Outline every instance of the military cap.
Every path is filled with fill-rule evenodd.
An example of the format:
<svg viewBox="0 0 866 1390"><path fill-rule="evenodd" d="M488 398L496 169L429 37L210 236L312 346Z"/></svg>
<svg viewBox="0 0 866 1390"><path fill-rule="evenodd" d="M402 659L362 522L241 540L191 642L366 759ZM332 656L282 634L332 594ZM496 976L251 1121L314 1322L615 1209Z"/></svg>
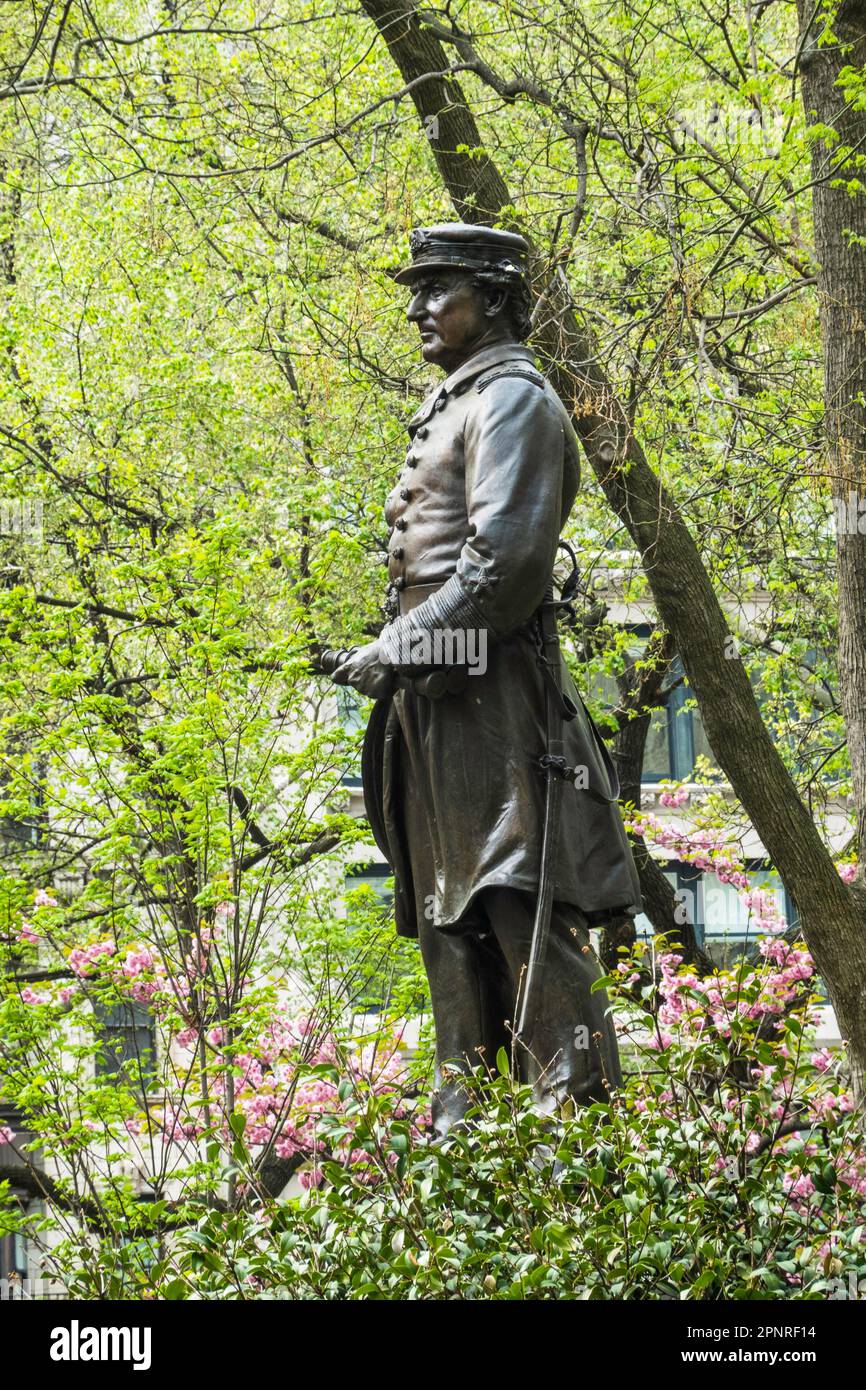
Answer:
<svg viewBox="0 0 866 1390"><path fill-rule="evenodd" d="M526 278L529 246L525 239L517 234L480 225L460 223L447 223L413 230L409 238L412 262L393 273L394 280L405 285L425 273L445 270L490 271L513 276L515 281Z"/></svg>

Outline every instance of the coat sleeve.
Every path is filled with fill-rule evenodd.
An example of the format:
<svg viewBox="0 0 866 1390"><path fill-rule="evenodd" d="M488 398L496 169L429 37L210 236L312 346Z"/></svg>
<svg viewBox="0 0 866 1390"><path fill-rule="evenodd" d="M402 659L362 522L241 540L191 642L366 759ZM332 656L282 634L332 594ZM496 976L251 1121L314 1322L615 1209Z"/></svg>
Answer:
<svg viewBox="0 0 866 1390"><path fill-rule="evenodd" d="M467 415L464 443L466 499L469 528L455 571L442 588L414 610L385 628L379 640L383 660L397 662L402 640L410 633L422 629L484 629L493 641L526 622L542 600L554 565L561 524L565 438L563 418L542 388L526 378L505 375L481 388Z"/></svg>

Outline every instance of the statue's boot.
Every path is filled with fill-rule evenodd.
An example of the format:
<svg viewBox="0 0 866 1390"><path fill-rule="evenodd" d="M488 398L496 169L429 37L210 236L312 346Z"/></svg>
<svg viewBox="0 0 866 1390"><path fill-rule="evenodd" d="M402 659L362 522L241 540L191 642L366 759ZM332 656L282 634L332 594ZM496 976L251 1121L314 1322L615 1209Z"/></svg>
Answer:
<svg viewBox="0 0 866 1390"><path fill-rule="evenodd" d="M533 895L517 889L493 888L479 894L472 922L449 929L425 923L420 932L420 944L430 987L436 1034L436 1088L432 1100L433 1128L442 1137L478 1102L477 1084L464 1082L452 1068L468 1073L481 1066L494 1073L500 1047L511 1057L513 1049L512 1029L518 1009L518 996L530 954L535 903ZM535 1088L537 1106L552 1118L562 1114L564 1106L608 1100L610 1090L622 1083L616 1036L605 991L592 993L592 985L603 973L591 945L586 921L578 909L555 901L544 963L540 975L536 1021L526 1047L517 1047L518 1075Z"/></svg>
<svg viewBox="0 0 866 1390"><path fill-rule="evenodd" d="M420 945L430 988L436 1036L435 1088L431 1104L433 1127L437 1136L442 1137L458 1124L462 1124L467 1111L480 1102L478 1084L469 1075L482 1066L488 1073L495 1071L498 1048L512 1046L505 1020L510 1017L513 988L507 964L491 931L480 932L476 916L470 925L448 929L425 924L420 933Z"/></svg>

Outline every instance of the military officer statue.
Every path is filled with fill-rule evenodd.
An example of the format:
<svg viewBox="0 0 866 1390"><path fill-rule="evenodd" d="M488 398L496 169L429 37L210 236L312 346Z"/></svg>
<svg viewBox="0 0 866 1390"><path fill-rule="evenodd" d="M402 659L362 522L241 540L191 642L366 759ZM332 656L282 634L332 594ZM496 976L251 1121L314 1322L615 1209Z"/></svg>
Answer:
<svg viewBox="0 0 866 1390"><path fill-rule="evenodd" d="M447 373L409 423L410 445L399 482L387 500L391 618L377 640L343 654L332 678L375 698L364 749L364 796L376 839L395 874L397 932L418 937L430 987L437 1042L433 1127L443 1135L470 1104L459 1074L482 1064L493 1068L499 1047L511 1051L544 1110L604 1098L622 1079L606 994L590 990L600 974L587 926L607 912L633 914L641 909L637 877L617 807L613 767L571 681L550 626L552 577L559 539L579 486L579 448L565 408L522 344L531 327L524 238L472 224L445 224L411 234L412 261L394 277L411 288L408 318L418 328L423 359ZM533 964L533 1008L515 1045L515 1027L531 955L542 879L547 882L548 913L541 955ZM545 756L564 777L555 817L546 803ZM550 761L552 736L561 755Z"/></svg>

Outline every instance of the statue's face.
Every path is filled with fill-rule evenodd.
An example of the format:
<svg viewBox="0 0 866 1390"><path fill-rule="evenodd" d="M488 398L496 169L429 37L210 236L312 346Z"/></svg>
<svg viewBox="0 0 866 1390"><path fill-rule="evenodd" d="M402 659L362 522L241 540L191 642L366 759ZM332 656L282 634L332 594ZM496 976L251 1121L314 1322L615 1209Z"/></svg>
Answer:
<svg viewBox="0 0 866 1390"><path fill-rule="evenodd" d="M409 321L418 324L423 359L451 373L481 347L511 337L502 312L503 295L498 291L486 292L473 284L470 274L446 271L427 274L412 283L413 296L407 311Z"/></svg>

